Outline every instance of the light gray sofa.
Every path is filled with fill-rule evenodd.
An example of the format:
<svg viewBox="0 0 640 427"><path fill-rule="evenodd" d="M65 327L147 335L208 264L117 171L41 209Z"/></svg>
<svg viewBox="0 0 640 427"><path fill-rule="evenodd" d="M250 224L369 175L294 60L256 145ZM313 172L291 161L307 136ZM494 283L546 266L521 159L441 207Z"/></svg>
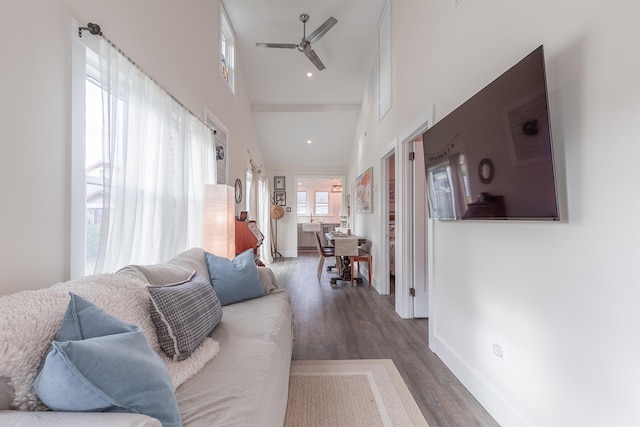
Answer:
<svg viewBox="0 0 640 427"><path fill-rule="evenodd" d="M222 320L210 336L220 347L209 346L218 352L212 359L208 350L174 366L168 358L164 358L174 381L176 398L184 426L283 426L286 410L293 337L293 314L288 293L278 287L272 271L265 267L258 267L259 276L265 291L265 296L224 306ZM164 263L152 266L127 266L115 274L92 276L35 291L25 291L12 295L0 297L0 425L84 426L97 425L122 426L161 426L157 419L141 414L106 412L55 412L46 410L30 388L38 364L48 349L62 318L69 291L91 298L111 309L114 316L132 323L145 309L142 301L134 302L141 294L139 288L148 285L161 285L175 282L176 277L195 270L208 279L209 275L202 249L194 248ZM152 332L146 324L141 326L154 350ZM102 295L95 295L96 287L105 290Z"/></svg>

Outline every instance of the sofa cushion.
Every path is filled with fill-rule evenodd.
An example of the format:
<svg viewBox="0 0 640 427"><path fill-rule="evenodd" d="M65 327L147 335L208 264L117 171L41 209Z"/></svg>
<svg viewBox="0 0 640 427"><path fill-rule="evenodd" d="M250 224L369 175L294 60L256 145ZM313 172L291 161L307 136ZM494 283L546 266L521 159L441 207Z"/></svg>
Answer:
<svg viewBox="0 0 640 427"><path fill-rule="evenodd" d="M71 281L57 284L47 288L36 290L27 290L12 294L0 296L0 365L0 377L9 378L8 387L10 388L11 408L23 411L46 410L46 406L39 399L32 384L42 360L48 351L59 329L69 302L69 291L87 299L113 316L142 328L149 343L167 365L174 384L174 389L196 374L200 369L218 353L220 346L213 338L207 338L191 357L183 361L173 362L162 350L159 344L155 326L151 320L148 283L123 274L100 274L87 276ZM2 391L0 386L0 395L6 395Z"/></svg>
<svg viewBox="0 0 640 427"><path fill-rule="evenodd" d="M124 322L110 315L87 300L72 293L68 308L60 328L33 384L41 400L54 411L96 411L141 413L158 419L166 426L181 426L180 414L173 390L172 381L166 366L149 345L142 330L136 325Z"/></svg>
<svg viewBox="0 0 640 427"><path fill-rule="evenodd" d="M125 274L137 278L154 286L158 286L181 283L189 279L193 272L177 266L164 264L159 264L157 265L128 265L117 271L117 274Z"/></svg>
<svg viewBox="0 0 640 427"><path fill-rule="evenodd" d="M261 282L254 259L254 254L251 248L237 255L233 260L205 252L204 256L208 267L210 279L214 289L223 306L263 296L265 295L265 291Z"/></svg>
<svg viewBox="0 0 640 427"><path fill-rule="evenodd" d="M175 256L166 262L167 264L180 267L191 272L195 270L201 274L204 278L210 279L208 268L203 255L206 251L201 248L192 248Z"/></svg>
<svg viewBox="0 0 640 427"><path fill-rule="evenodd" d="M257 268L259 275L259 277L266 295L269 294L280 291L280 289L277 284L277 280L273 271L268 267L260 266Z"/></svg>
<svg viewBox="0 0 640 427"><path fill-rule="evenodd" d="M195 270L189 280L180 284L148 288L151 302L151 316L157 330L159 343L164 352L174 360L184 360L190 356L219 323L222 317L222 306L209 281Z"/></svg>

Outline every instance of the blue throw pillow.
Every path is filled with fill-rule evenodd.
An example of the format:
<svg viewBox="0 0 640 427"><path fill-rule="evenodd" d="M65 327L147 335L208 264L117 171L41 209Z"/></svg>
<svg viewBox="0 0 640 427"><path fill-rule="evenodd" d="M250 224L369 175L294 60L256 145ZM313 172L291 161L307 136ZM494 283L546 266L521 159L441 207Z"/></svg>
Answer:
<svg viewBox="0 0 640 427"><path fill-rule="evenodd" d="M254 259L254 254L251 248L237 255L233 260L205 252L204 255L207 265L212 285L222 305L227 305L259 297L266 295L265 294Z"/></svg>
<svg viewBox="0 0 640 427"><path fill-rule="evenodd" d="M170 375L165 364L149 345L143 331L137 326L122 321L110 315L90 302L72 293L71 300L59 331L50 351L46 356L34 381L33 385L40 399L54 411L80 411L127 412L144 414L159 419L163 426L181 426L181 420Z"/></svg>

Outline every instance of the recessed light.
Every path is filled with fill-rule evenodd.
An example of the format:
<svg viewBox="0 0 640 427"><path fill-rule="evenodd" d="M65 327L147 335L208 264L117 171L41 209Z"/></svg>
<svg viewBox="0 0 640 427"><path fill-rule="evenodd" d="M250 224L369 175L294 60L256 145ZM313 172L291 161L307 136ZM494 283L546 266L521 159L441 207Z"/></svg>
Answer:
<svg viewBox="0 0 640 427"><path fill-rule="evenodd" d="M311 144L313 142L311 140L307 140L307 144Z"/></svg>
<svg viewBox="0 0 640 427"><path fill-rule="evenodd" d="M308 73L306 74L308 78L309 76L309 78L313 76L313 73L311 72L306 72Z"/></svg>

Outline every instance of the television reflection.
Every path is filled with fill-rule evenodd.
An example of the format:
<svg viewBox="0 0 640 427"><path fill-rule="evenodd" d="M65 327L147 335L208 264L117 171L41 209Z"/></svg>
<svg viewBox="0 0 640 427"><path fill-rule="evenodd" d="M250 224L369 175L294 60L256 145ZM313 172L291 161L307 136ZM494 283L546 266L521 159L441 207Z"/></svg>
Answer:
<svg viewBox="0 0 640 427"><path fill-rule="evenodd" d="M558 214L544 65L543 47L541 46L433 126L423 133L423 143L430 217L438 219L523 219L558 220Z"/></svg>

